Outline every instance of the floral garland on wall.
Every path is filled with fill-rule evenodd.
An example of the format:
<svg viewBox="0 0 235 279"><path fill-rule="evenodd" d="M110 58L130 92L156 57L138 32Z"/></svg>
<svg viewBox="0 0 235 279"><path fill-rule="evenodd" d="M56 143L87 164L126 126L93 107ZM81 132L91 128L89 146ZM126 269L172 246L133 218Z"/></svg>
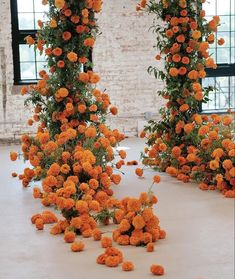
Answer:
<svg viewBox="0 0 235 279"><path fill-rule="evenodd" d="M167 102L165 107L159 109L162 118L159 122L151 121L140 136L146 137L148 147L143 155L143 163L169 174L184 182L191 180L199 182L199 187L203 190L212 190L217 189L228 197L235 197L235 144L233 140L234 123L231 115L220 116L213 113L210 117L199 113L200 106L208 101L208 95L212 88L203 88L200 81L207 76L204 68L213 68L217 67L209 52L209 47L215 40L215 33L220 23L220 18L216 15L208 22L205 18L205 11L201 9L205 0L148 0L142 0L137 6L137 10L143 10L156 15L156 20L161 19L162 23L158 24L154 21L152 28L157 37L156 47L161 52L155 56L157 60L164 60L164 71L160 71L156 68L149 66L149 72L154 73L155 77L164 80L165 88L158 92ZM223 37L217 41L220 46L224 43Z"/></svg>
<svg viewBox="0 0 235 279"><path fill-rule="evenodd" d="M97 263L113 267L117 266L124 261L122 252L113 247L111 238L104 236L99 224L108 225L111 220L119 226L113 233L113 240L121 245L147 246L147 251L152 252L156 241L165 238L166 232L160 228L159 219L155 216L152 207L158 202L150 187L149 193L141 193L139 198L133 198L127 197L121 200L114 198L111 186L120 184L121 176L117 172L125 163L126 154L124 150L114 151L115 146L125 137L116 129L110 130L105 123L105 117L108 113L117 114L117 108L111 105L109 95L97 89L96 85L100 79L99 75L90 70L83 70L93 67L89 59L91 50L95 44L96 36L98 32L97 20L95 14L101 11L102 0L43 0L42 4L49 5L48 21L37 21L40 28L35 39L30 36L26 37L27 43L46 55L49 72L41 70L39 74L41 78L36 85L22 88L21 94L27 96L25 104L34 106L34 116L28 120L29 126L38 123L36 136L22 135L22 146L23 158L33 166L25 168L23 174L12 173L14 177L18 176L24 187L28 187L32 181L42 181L42 187L33 187L33 198L40 199L42 204L47 207L53 207L59 211L64 218L59 220L53 212L47 210L39 214L33 215L31 220L38 230L42 230L45 224L56 223L51 229L51 234L55 235L64 233L64 242L71 243L71 251L76 252L84 251L85 243L76 240L77 235L81 235L85 238L93 237L95 241L101 240L101 246L107 250L97 258ZM158 265L154 265L150 267L153 274L160 275L164 274L164 268ZM124 262L121 268L126 271L134 270L134 265L130 262ZM10 156L14 162L21 155L11 151ZM159 176L155 176L152 184L160 182ZM114 162L116 155L121 158Z"/></svg>

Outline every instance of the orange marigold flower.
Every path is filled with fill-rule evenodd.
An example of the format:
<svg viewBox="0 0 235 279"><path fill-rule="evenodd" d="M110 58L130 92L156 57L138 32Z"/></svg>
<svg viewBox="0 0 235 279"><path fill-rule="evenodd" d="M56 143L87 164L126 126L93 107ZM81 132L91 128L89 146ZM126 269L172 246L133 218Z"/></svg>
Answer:
<svg viewBox="0 0 235 279"><path fill-rule="evenodd" d="M88 83L89 81L89 77L88 73L81 72L83 73L79 73L79 80L84 83Z"/></svg>
<svg viewBox="0 0 235 279"><path fill-rule="evenodd" d="M137 176L142 177L143 175L143 169L139 168L136 168L135 172Z"/></svg>
<svg viewBox="0 0 235 279"><path fill-rule="evenodd" d="M66 233L65 231L64 237L64 241L68 243L71 243L75 241L76 235L75 233L71 231L67 231Z"/></svg>
<svg viewBox="0 0 235 279"><path fill-rule="evenodd" d="M229 159L227 159L223 161L222 165L224 169L229 170L233 167L233 162Z"/></svg>
<svg viewBox="0 0 235 279"><path fill-rule="evenodd" d="M65 3L65 1L63 0L55 0L55 4L56 8L61 9L64 7Z"/></svg>
<svg viewBox="0 0 235 279"><path fill-rule="evenodd" d="M76 62L78 58L77 54L74 52L69 52L67 55L68 60L71 62Z"/></svg>
<svg viewBox="0 0 235 279"><path fill-rule="evenodd" d="M17 177L18 176L16 172L12 172L12 177Z"/></svg>
<svg viewBox="0 0 235 279"><path fill-rule="evenodd" d="M43 230L44 226L44 223L42 218L37 218L35 222L35 225L38 230Z"/></svg>
<svg viewBox="0 0 235 279"><path fill-rule="evenodd" d="M228 198L235 198L235 191L233 190L229 190L225 192L225 197Z"/></svg>
<svg viewBox="0 0 235 279"><path fill-rule="evenodd" d="M222 38L221 37L218 41L218 45L223 45L225 42L226 41Z"/></svg>
<svg viewBox="0 0 235 279"><path fill-rule="evenodd" d="M172 56L172 60L177 63L178 62L182 61L181 60L181 56L179 54L175 54Z"/></svg>
<svg viewBox="0 0 235 279"><path fill-rule="evenodd" d="M120 261L118 256L108 256L105 260L105 265L109 267L117 267L119 265Z"/></svg>
<svg viewBox="0 0 235 279"><path fill-rule="evenodd" d="M53 55L58 56L60 56L62 53L62 49L58 47L52 50Z"/></svg>
<svg viewBox="0 0 235 279"><path fill-rule="evenodd" d="M180 106L179 110L182 112L184 112L188 110L189 109L189 105L188 104L184 104Z"/></svg>
<svg viewBox="0 0 235 279"><path fill-rule="evenodd" d="M154 275L155 275L159 276L164 275L165 271L164 272L164 267L163 267L160 265L152 265L150 268L151 273Z"/></svg>
<svg viewBox="0 0 235 279"><path fill-rule="evenodd" d="M10 157L11 161L16 161L18 156L19 155L15 152L10 152Z"/></svg>
<svg viewBox="0 0 235 279"><path fill-rule="evenodd" d="M101 241L101 245L103 248L112 247L112 239L109 237L102 237Z"/></svg>
<svg viewBox="0 0 235 279"><path fill-rule="evenodd" d="M72 243L71 247L71 251L75 252L79 252L83 251L85 246L83 242L79 241L81 242L76 242Z"/></svg>
<svg viewBox="0 0 235 279"><path fill-rule="evenodd" d="M84 45L84 46L91 47L93 47L95 42L96 41L92 38L87 38L86 40L85 38Z"/></svg>
<svg viewBox="0 0 235 279"><path fill-rule="evenodd" d="M141 207L141 204L139 200L137 199L131 198L133 199L129 199L127 203L127 207L128 211L132 211L136 212L140 211Z"/></svg>
<svg viewBox="0 0 235 279"><path fill-rule="evenodd" d="M159 145L159 150L163 152L164 152L168 149L167 148L166 144L162 143Z"/></svg>
<svg viewBox="0 0 235 279"><path fill-rule="evenodd" d="M169 73L172 77L174 77L178 76L178 72L179 73L177 68L170 68Z"/></svg>
<svg viewBox="0 0 235 279"><path fill-rule="evenodd" d="M89 210L87 202L82 200L78 200L76 203L76 209L80 214L87 213Z"/></svg>
<svg viewBox="0 0 235 279"><path fill-rule="evenodd" d="M123 262L122 266L122 270L125 271L130 271L134 270L134 264L132 262L128 261L124 262Z"/></svg>
<svg viewBox="0 0 235 279"><path fill-rule="evenodd" d="M198 30L194 30L192 33L192 38L196 39L197 41L201 36L201 32Z"/></svg>
<svg viewBox="0 0 235 279"><path fill-rule="evenodd" d="M198 131L198 135L203 136L201 135L206 135L209 131L209 127L206 125L204 125L200 127Z"/></svg>
<svg viewBox="0 0 235 279"><path fill-rule="evenodd" d="M153 252L154 250L154 243L151 242L147 244L146 249L147 252Z"/></svg>
<svg viewBox="0 0 235 279"><path fill-rule="evenodd" d="M160 176L156 175L153 177L153 182L156 183L160 183L161 179Z"/></svg>
<svg viewBox="0 0 235 279"><path fill-rule="evenodd" d="M98 229L94 229L92 234L95 241L100 241L102 236L102 232Z"/></svg>
<svg viewBox="0 0 235 279"><path fill-rule="evenodd" d="M134 217L132 223L136 230L137 229L142 229L146 224L142 216L138 215Z"/></svg>
<svg viewBox="0 0 235 279"><path fill-rule="evenodd" d="M210 164L210 169L213 170L215 170L219 168L219 162L216 160L212 160L211 162L210 160L209 166Z"/></svg>

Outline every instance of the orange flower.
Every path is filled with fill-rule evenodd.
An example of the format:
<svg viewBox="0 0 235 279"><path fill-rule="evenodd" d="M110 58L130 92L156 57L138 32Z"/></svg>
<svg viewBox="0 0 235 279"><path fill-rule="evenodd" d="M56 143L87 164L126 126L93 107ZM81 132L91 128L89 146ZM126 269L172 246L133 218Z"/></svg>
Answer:
<svg viewBox="0 0 235 279"><path fill-rule="evenodd" d="M128 261L124 262L123 262L122 266L122 270L125 271L130 271L134 270L134 266L132 262Z"/></svg>
<svg viewBox="0 0 235 279"><path fill-rule="evenodd" d="M188 104L184 104L182 105L181 105L179 109L181 112L185 112L185 111L189 110L189 108Z"/></svg>
<svg viewBox="0 0 235 279"><path fill-rule="evenodd" d="M213 58L209 57L206 61L205 65L207 66L205 67L216 69L217 67L217 65L215 63Z"/></svg>
<svg viewBox="0 0 235 279"><path fill-rule="evenodd" d="M102 237L101 241L101 245L103 248L112 247L112 239L109 237Z"/></svg>
<svg viewBox="0 0 235 279"><path fill-rule="evenodd" d="M172 149L171 153L173 157L174 156L176 158L178 158L180 155L181 154L181 150L178 146L174 146Z"/></svg>
<svg viewBox="0 0 235 279"><path fill-rule="evenodd" d="M189 64L190 60L188 57L184 56L182 59L182 63L185 64Z"/></svg>
<svg viewBox="0 0 235 279"><path fill-rule="evenodd" d="M65 231L64 237L64 241L68 243L71 243L75 241L76 235L75 233L71 231L67 231L66 233Z"/></svg>
<svg viewBox="0 0 235 279"><path fill-rule="evenodd" d="M83 251L85 246L83 242L79 241L81 242L76 242L72 243L71 247L71 251L75 252L79 252Z"/></svg>
<svg viewBox="0 0 235 279"><path fill-rule="evenodd" d="M222 165L224 169L229 170L233 167L233 164L231 160L229 159L227 159L223 161Z"/></svg>
<svg viewBox="0 0 235 279"><path fill-rule="evenodd" d="M92 38L87 38L86 40L85 38L84 45L84 46L91 47L93 47L95 42L96 41Z"/></svg>
<svg viewBox="0 0 235 279"><path fill-rule="evenodd" d="M172 57L172 60L175 62L180 62L181 58L182 57L178 54L174 54Z"/></svg>
<svg viewBox="0 0 235 279"><path fill-rule="evenodd" d="M183 75L182 76L186 74L187 73L187 69L184 67L180 67L178 71L179 75Z"/></svg>
<svg viewBox="0 0 235 279"><path fill-rule="evenodd" d="M174 34L172 30L170 29L169 28L166 32L166 37L171 38L173 35Z"/></svg>
<svg viewBox="0 0 235 279"><path fill-rule="evenodd" d="M147 252L153 252L154 250L154 244L150 242L150 243L147 244L146 249Z"/></svg>
<svg viewBox="0 0 235 279"><path fill-rule="evenodd" d="M225 42L226 41L222 38L221 37L218 41L218 45L223 45Z"/></svg>
<svg viewBox="0 0 235 279"><path fill-rule="evenodd" d="M35 40L30 36L27 36L25 39L27 44L30 45L31 45L35 44Z"/></svg>
<svg viewBox="0 0 235 279"><path fill-rule="evenodd" d="M180 36L179 34L176 38L176 40L180 43L184 43L185 41L185 37L182 33Z"/></svg>
<svg viewBox="0 0 235 279"><path fill-rule="evenodd" d="M219 168L219 162L216 160L212 160L211 162L210 160L209 166L210 164L210 169L213 170L215 170Z"/></svg>
<svg viewBox="0 0 235 279"><path fill-rule="evenodd" d="M161 179L160 176L156 175L153 177L153 182L156 183L160 183Z"/></svg>
<svg viewBox="0 0 235 279"><path fill-rule="evenodd" d="M52 50L53 55L58 56L60 56L62 53L62 49L58 47Z"/></svg>
<svg viewBox="0 0 235 279"><path fill-rule="evenodd" d="M134 217L132 223L136 230L137 229L142 229L145 225L146 224L142 216L138 215Z"/></svg>
<svg viewBox="0 0 235 279"><path fill-rule="evenodd" d="M150 268L151 273L154 275L155 275L159 276L164 275L165 272L163 267L160 265L152 265Z"/></svg>
<svg viewBox="0 0 235 279"><path fill-rule="evenodd" d="M95 138L97 133L96 130L97 129L93 127L89 127L85 132L85 136L88 138Z"/></svg>
<svg viewBox="0 0 235 279"><path fill-rule="evenodd" d="M170 24L173 26L178 25L179 21L177 17L172 17L170 21Z"/></svg>
<svg viewBox="0 0 235 279"><path fill-rule="evenodd" d="M84 83L88 83L89 79L89 77L88 73L85 73L81 72L83 73L79 73L79 80L83 82Z"/></svg>
<svg viewBox="0 0 235 279"><path fill-rule="evenodd" d="M98 229L94 229L93 232L93 237L95 241L100 241L102 236L102 232Z"/></svg>
<svg viewBox="0 0 235 279"><path fill-rule="evenodd" d="M44 223L42 218L37 218L35 222L35 225L38 230L43 230L44 226Z"/></svg>
<svg viewBox="0 0 235 279"><path fill-rule="evenodd" d="M76 62L78 58L77 54L73 52L69 52L67 55L68 60L71 62Z"/></svg>
<svg viewBox="0 0 235 279"><path fill-rule="evenodd" d="M169 73L172 77L174 77L178 76L178 69L176 68L170 68Z"/></svg>
<svg viewBox="0 0 235 279"><path fill-rule="evenodd" d="M55 0L55 4L56 8L61 9L64 7L65 3L65 1L63 0Z"/></svg>
<svg viewBox="0 0 235 279"><path fill-rule="evenodd" d="M137 176L142 177L143 173L143 169L139 168L136 168L135 172Z"/></svg>
<svg viewBox="0 0 235 279"><path fill-rule="evenodd" d="M184 126L184 130L186 134L190 134L193 130L194 129L194 125L191 123L189 123Z"/></svg>
<svg viewBox="0 0 235 279"><path fill-rule="evenodd" d="M89 211L87 202L86 202L82 200L78 200L76 203L76 209L80 214L87 213Z"/></svg>
<svg viewBox="0 0 235 279"><path fill-rule="evenodd" d="M189 79L195 80L198 79L198 72L194 70L193 70L189 72L188 75Z"/></svg>
<svg viewBox="0 0 235 279"><path fill-rule="evenodd" d="M192 33L192 38L198 40L201 36L201 32L198 30L194 30Z"/></svg>
<svg viewBox="0 0 235 279"><path fill-rule="evenodd" d="M105 260L105 265L109 267L117 267L119 265L120 261L118 256L108 256Z"/></svg>
<svg viewBox="0 0 235 279"><path fill-rule="evenodd" d="M10 157L11 161L16 161L18 156L19 155L15 152L10 152Z"/></svg>

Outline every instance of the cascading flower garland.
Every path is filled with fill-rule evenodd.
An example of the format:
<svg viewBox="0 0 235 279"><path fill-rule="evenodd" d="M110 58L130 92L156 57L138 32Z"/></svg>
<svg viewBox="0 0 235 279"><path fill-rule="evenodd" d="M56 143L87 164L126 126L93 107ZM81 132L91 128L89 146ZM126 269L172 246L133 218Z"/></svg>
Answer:
<svg viewBox="0 0 235 279"><path fill-rule="evenodd" d="M215 33L220 23L220 18L216 15L208 22L205 18L205 11L201 8L205 0L148 0L142 0L137 6L137 10L143 10L155 14L157 20L161 19L161 23L157 24L155 20L152 29L157 35L156 47L161 52L155 56L157 60L164 60L164 72L154 67L149 67L148 71L164 81L166 87L157 93L167 100L166 106L160 109L162 118L159 122L151 121L140 136L146 137L148 147L143 155L143 163L166 172L184 182L191 180L200 182L199 187L204 190L218 189L227 197L235 197L235 145L233 137L234 124L230 115L221 116L213 114L209 117L199 113L201 104L208 101L208 95L212 88L203 88L200 81L206 77L206 68L213 68L217 67L209 52L209 45L215 42ZM220 46L224 41L222 38L217 41Z"/></svg>
<svg viewBox="0 0 235 279"><path fill-rule="evenodd" d="M33 192L34 198L40 199L42 204L47 207L55 207L65 219L58 220L54 213L47 210L39 214L32 215L31 220L38 230L42 230L45 224L55 223L51 229L51 234L59 234L64 233L64 241L72 244L70 249L74 252L84 251L84 243L75 241L77 235L81 235L85 238L93 237L95 241L101 240L102 247L107 248L112 246L112 239L102 236L102 231L98 227L99 222L106 225L112 220L117 223L127 219L130 227L126 232L125 242L117 240L123 245L141 245L149 243L153 251L153 242L165 237L165 232L160 228L158 219L152 211L152 206L158 201L152 192L142 194L138 200L128 197L120 201L113 197L112 184L117 185L121 182L121 175L114 171L122 168L126 154L125 150L114 151L115 146L125 137L116 129L111 131L105 124L105 117L107 113L117 114L117 108L112 106L108 95L96 88L100 76L91 70L90 54L95 41L98 30L95 14L101 10L103 0L43 0L42 3L49 6L48 21L37 21L40 28L36 38L26 37L27 43L46 55L49 72L45 70L40 71L40 79L37 84L22 88L21 93L28 96L26 100L26 105L31 104L34 108L34 115L28 122L29 126L39 121L36 136L22 135L22 150L24 159L30 163L32 167L27 167L19 177L24 187L28 186L31 181L42 181L42 187L34 187ZM107 257L106 265L114 267L120 264L123 258L118 250L114 248L106 250ZM133 270L134 266L131 262L124 262L123 271ZM17 152L11 152L10 157L14 162L18 156ZM116 155L120 156L120 160L113 162ZM132 165L137 163L134 161L128 164ZM120 232L116 229L115 236ZM121 229L120 236L125 232Z"/></svg>

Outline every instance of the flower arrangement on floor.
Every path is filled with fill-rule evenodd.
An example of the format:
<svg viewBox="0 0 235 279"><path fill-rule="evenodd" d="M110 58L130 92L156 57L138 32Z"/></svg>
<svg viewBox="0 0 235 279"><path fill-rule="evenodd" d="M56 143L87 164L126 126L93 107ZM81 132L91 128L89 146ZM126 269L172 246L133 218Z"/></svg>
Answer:
<svg viewBox="0 0 235 279"><path fill-rule="evenodd" d="M164 71L160 71L156 68L150 66L148 71L164 81L166 87L157 93L167 101L165 107L160 109L162 118L159 122L151 121L140 136L146 137L148 146L143 155L143 164L164 171L184 182L191 180L199 182L199 187L204 190L213 190L217 188L227 197L235 197L235 144L233 140L234 123L231 115L220 116L215 114L208 116L199 114L200 105L208 101L208 95L212 87L202 88L200 80L206 77L205 68L216 68L216 64L209 53L209 45L215 42L215 33L220 23L220 17L214 16L209 22L205 18L205 11L201 9L205 0L185 1L187 0L148 0L142 0L137 6L137 10L143 10L156 15L156 19L161 20L158 25L155 20L152 28L157 37L156 47L161 52L155 56L157 60L164 60ZM222 38L217 41L220 46L224 41Z"/></svg>
<svg viewBox="0 0 235 279"><path fill-rule="evenodd" d="M112 247L112 238L102 237L102 232L98 227L99 223L107 225L113 219L116 223L128 221L130 227L124 234L132 234L130 239L120 233L125 240L125 244L137 245L151 243L165 235L164 231L160 230L158 218L153 214L152 205L157 202L157 198L152 193L142 194L139 200L127 198L121 201L114 198L111 185L119 185L122 176L116 171L123 165L126 154L124 150L114 151L115 146L125 137L116 129L111 131L105 124L105 116L109 113L117 115L117 108L111 105L108 94L100 91L96 86L100 79L98 74L94 73L91 69L92 64L89 58L94 45L98 29L95 14L101 10L102 0L43 0L42 4L49 5L48 22L37 21L40 29L35 39L29 36L26 39L28 44L46 55L49 72L41 70L39 74L41 78L36 85L22 88L21 93L27 96L25 104L33 106L34 112L33 118L28 120L29 126L38 123L36 136L22 135L22 146L23 158L31 164L31 168L27 167L19 177L24 187L28 187L31 181L42 181L42 187L33 187L33 198L40 199L42 204L47 207L53 207L59 211L64 218L59 221L53 212L47 211L32 216L31 220L38 230L43 230L45 224L55 223L51 228L51 234L55 235L63 233L65 242L71 243L71 251L80 252L84 250L85 244L76 240L77 235L81 235L85 238L92 237L96 241L101 241L101 245L106 249L107 259L103 262L108 266L113 267L122 262L122 255L117 249ZM131 262L124 262L122 267L124 271L132 271L134 267ZM18 154L13 152L9 155L14 162L17 158ZM113 161L116 155L120 157L119 161ZM128 165L136 164L135 160ZM14 178L18 175L13 173ZM118 243L124 244L123 240Z"/></svg>

